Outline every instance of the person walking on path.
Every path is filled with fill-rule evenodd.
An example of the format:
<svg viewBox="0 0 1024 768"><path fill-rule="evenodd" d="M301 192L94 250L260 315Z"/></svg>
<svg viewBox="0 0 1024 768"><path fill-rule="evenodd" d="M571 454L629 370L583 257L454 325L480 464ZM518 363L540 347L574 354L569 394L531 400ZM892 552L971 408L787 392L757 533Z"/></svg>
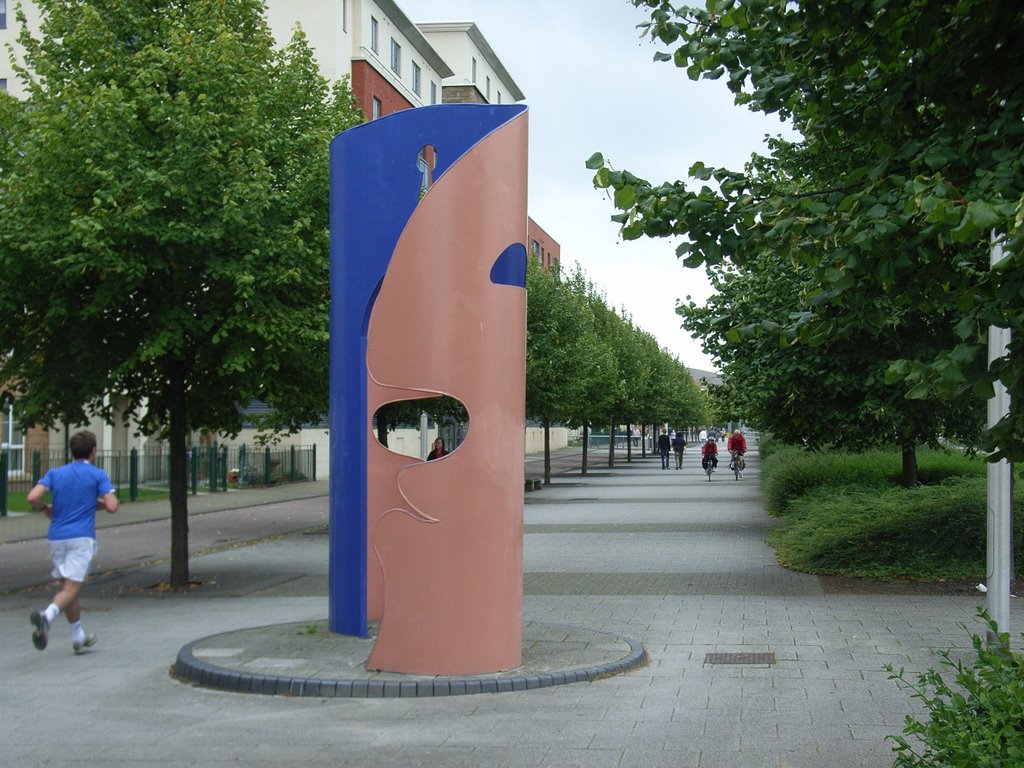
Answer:
<svg viewBox="0 0 1024 768"><path fill-rule="evenodd" d="M671 443L665 427L662 427L658 438L657 445L658 451L661 457L662 469L665 470L669 469L669 452L671 448Z"/></svg>
<svg viewBox="0 0 1024 768"><path fill-rule="evenodd" d="M681 469L685 450L687 443L681 430L676 430L672 440L672 446L675 456L676 468L677 470Z"/></svg>
<svg viewBox="0 0 1024 768"><path fill-rule="evenodd" d="M71 435L69 446L74 460L69 464L48 471L28 493L27 500L35 510L44 512L51 521L48 530L48 543L54 568L52 576L62 580L61 588L45 611L32 611L30 621L34 628L32 638L34 646L40 651L47 647L49 629L59 614L64 611L71 628L73 653L81 654L96 643L96 634L85 634L81 624L80 592L96 551L96 528L95 517L97 510L104 509L109 513L116 513L119 505L112 482L106 472L92 464L96 455L96 438L94 433L84 430ZM52 504L46 504L44 500L48 493L52 493Z"/></svg>

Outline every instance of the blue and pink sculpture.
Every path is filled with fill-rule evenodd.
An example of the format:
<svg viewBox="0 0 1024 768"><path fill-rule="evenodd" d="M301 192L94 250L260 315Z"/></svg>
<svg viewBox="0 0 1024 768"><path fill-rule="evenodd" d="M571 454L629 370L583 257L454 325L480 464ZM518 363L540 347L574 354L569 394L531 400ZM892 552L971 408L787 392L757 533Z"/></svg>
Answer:
<svg viewBox="0 0 1024 768"><path fill-rule="evenodd" d="M458 104L405 110L345 132L334 139L331 155L331 317L330 630L366 637L369 622L380 621L368 668L415 674L477 674L514 668L522 662L522 537L525 373L527 117L526 107ZM466 440L448 456L428 463L389 451L373 437L372 416L385 403L447 395L461 401L470 416Z"/></svg>

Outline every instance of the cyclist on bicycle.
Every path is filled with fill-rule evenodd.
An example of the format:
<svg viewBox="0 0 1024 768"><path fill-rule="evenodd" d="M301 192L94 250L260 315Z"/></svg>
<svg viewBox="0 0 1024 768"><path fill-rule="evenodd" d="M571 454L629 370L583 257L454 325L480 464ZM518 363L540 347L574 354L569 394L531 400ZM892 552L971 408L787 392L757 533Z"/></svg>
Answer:
<svg viewBox="0 0 1024 768"><path fill-rule="evenodd" d="M740 469L740 477L742 477L742 470L744 466L744 461L743 456L747 451L747 446L745 438L740 430L736 430L728 439L727 447L731 457L731 462L737 462Z"/></svg>
<svg viewBox="0 0 1024 768"><path fill-rule="evenodd" d="M717 468L718 460L718 454L717 443L709 439L703 446L701 450L702 458L702 470L707 471L710 462L713 471Z"/></svg>

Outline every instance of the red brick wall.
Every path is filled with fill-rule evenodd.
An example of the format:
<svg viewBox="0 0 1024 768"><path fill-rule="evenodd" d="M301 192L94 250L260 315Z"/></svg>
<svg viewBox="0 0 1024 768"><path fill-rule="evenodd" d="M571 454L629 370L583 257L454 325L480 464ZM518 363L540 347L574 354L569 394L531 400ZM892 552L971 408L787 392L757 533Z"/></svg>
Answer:
<svg viewBox="0 0 1024 768"><path fill-rule="evenodd" d="M381 116L406 109L412 108L412 104L397 91L392 84L377 72L368 62L357 60L352 62L351 87L360 107L368 120L372 119L373 112L372 103L375 96L381 103Z"/></svg>
<svg viewBox="0 0 1024 768"><path fill-rule="evenodd" d="M535 255L533 250L535 241L538 245L541 264L545 270L551 269L552 264L560 262L560 244L555 240L531 218L528 218L528 229L527 250L531 257Z"/></svg>

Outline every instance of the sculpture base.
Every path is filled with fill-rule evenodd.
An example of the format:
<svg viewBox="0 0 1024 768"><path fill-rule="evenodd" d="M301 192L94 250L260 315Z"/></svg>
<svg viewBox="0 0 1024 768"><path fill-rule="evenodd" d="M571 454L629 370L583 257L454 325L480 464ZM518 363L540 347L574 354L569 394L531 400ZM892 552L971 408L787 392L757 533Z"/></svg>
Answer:
<svg viewBox="0 0 1024 768"><path fill-rule="evenodd" d="M460 676L426 676L370 671L363 666L375 639L331 634L325 621L282 624L227 632L193 641L180 650L171 674L180 680L205 687L240 693L331 698L380 698L442 696L529 690L582 682L589 682L629 671L647 664L646 651L636 640L578 626L525 622L523 629L523 664L515 669L491 674Z"/></svg>

